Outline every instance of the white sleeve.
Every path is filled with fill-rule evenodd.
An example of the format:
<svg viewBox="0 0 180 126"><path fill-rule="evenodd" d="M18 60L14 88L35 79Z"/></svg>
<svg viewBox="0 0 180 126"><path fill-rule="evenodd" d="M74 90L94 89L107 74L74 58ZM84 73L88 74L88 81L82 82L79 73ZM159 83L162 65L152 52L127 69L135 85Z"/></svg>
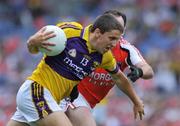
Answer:
<svg viewBox="0 0 180 126"><path fill-rule="evenodd" d="M120 44L120 48L128 52L128 56L126 60L126 63L129 65L136 65L136 64L141 62L145 62L144 58L143 58L138 49L134 46L128 43L122 43L124 44Z"/></svg>

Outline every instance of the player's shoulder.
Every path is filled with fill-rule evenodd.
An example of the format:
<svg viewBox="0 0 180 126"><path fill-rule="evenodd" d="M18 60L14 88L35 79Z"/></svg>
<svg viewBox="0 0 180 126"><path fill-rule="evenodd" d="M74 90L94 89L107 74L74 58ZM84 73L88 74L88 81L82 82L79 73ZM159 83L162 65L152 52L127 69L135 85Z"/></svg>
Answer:
<svg viewBox="0 0 180 126"><path fill-rule="evenodd" d="M112 53L112 51L108 51L101 56L103 56L102 59L102 63L106 63L111 61L115 58L114 57Z"/></svg>
<svg viewBox="0 0 180 126"><path fill-rule="evenodd" d="M66 34L67 38L75 37L79 37L83 28L83 27L80 23L76 22L60 22L56 24L58 25L57 26L64 30L65 34Z"/></svg>
<svg viewBox="0 0 180 126"><path fill-rule="evenodd" d="M58 25L57 26L63 29L70 28L80 30L84 27L79 23L77 22L60 22L56 24Z"/></svg>

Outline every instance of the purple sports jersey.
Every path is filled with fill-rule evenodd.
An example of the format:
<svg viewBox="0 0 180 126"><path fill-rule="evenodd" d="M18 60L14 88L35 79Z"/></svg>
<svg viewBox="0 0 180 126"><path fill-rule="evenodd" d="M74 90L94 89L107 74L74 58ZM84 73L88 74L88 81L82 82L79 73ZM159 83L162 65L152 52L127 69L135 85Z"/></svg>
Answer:
<svg viewBox="0 0 180 126"><path fill-rule="evenodd" d="M71 80L80 80L91 73L97 66L97 64L100 64L102 60L102 54L95 52L89 53L85 40L79 37L75 37L67 40L67 44L65 50L60 54L56 56L47 56L45 59L46 64L47 64L60 75Z"/></svg>

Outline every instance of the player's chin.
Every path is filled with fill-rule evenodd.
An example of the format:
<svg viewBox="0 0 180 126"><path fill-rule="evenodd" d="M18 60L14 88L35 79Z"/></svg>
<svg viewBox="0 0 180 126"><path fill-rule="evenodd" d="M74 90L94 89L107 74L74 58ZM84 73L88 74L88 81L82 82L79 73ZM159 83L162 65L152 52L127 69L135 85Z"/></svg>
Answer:
<svg viewBox="0 0 180 126"><path fill-rule="evenodd" d="M109 51L109 49L105 49L102 51L102 55L103 54Z"/></svg>
<svg viewBox="0 0 180 126"><path fill-rule="evenodd" d="M104 51L99 51L99 53L103 54L107 52L108 51L102 50Z"/></svg>
<svg viewBox="0 0 180 126"><path fill-rule="evenodd" d="M100 49L97 51L101 54L103 54L107 52L108 51L110 50L106 49Z"/></svg>

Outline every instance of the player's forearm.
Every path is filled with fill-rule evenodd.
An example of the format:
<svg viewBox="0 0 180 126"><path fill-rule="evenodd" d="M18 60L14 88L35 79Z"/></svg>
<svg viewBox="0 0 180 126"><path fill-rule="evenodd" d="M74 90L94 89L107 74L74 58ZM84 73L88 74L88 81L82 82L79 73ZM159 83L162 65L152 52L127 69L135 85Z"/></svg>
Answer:
<svg viewBox="0 0 180 126"><path fill-rule="evenodd" d="M39 51L37 46L35 46L34 41L32 37L30 37L27 42L27 47L29 52L33 54L37 54Z"/></svg>
<svg viewBox="0 0 180 126"><path fill-rule="evenodd" d="M143 76L140 78L147 79L151 79L153 77L154 73L151 67L152 66L150 66L146 63L142 63L144 64L138 64L136 65L137 67L142 69L143 73Z"/></svg>
<svg viewBox="0 0 180 126"><path fill-rule="evenodd" d="M137 95L132 86L126 77L122 72L119 72L118 75L112 75L113 79L120 90L122 90L131 100L135 105L139 105L141 101L139 97Z"/></svg>

